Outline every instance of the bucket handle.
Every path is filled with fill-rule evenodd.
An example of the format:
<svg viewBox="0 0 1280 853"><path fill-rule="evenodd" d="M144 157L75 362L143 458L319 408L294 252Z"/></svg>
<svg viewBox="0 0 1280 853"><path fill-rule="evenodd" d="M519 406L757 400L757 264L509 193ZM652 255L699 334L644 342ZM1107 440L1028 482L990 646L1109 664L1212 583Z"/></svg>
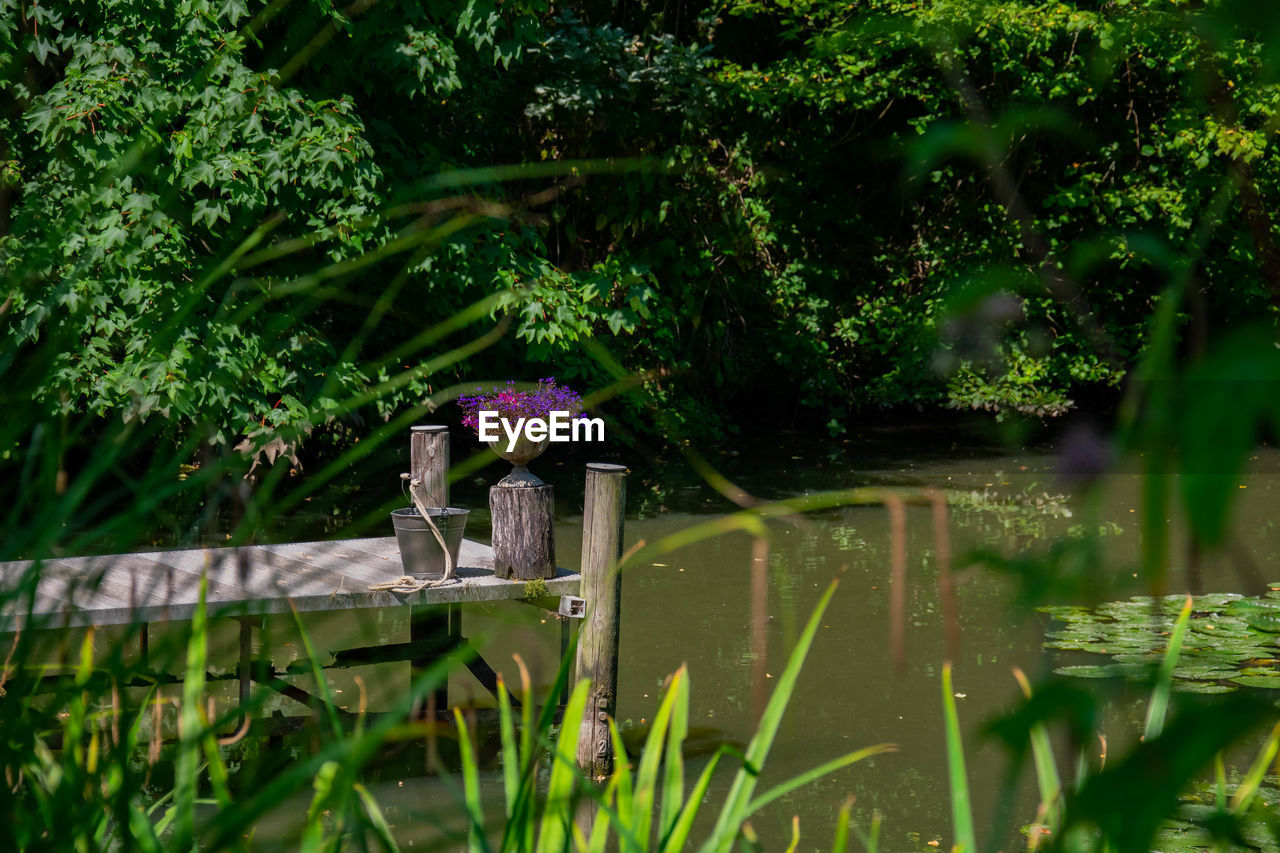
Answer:
<svg viewBox="0 0 1280 853"><path fill-rule="evenodd" d="M439 583L442 584L453 579L454 575L454 567L452 557L441 532L432 519L422 499L420 492L421 482L413 478L409 483L409 494L415 507L423 518L439 544L444 554L445 564L445 572Z"/></svg>
<svg viewBox="0 0 1280 853"><path fill-rule="evenodd" d="M411 500L438 542L444 554L445 570L443 577L435 581L420 580L406 575L395 580L372 584L368 587L372 591L389 591L401 593L410 593L439 586L456 581L454 561L442 534L432 519L419 492L421 485L420 481L411 478L409 474L402 474L400 479L409 481L408 491Z"/></svg>

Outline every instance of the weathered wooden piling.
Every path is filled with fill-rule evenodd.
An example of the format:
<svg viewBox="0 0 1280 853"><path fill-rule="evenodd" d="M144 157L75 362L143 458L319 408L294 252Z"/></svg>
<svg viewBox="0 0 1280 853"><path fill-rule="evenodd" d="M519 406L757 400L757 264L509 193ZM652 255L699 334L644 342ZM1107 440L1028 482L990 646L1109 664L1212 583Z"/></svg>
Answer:
<svg viewBox="0 0 1280 853"><path fill-rule="evenodd" d="M625 466L593 462L587 466L585 493L581 574L581 595L586 601L586 613L580 631L576 671L577 679L590 679L591 685L578 743L577 763L587 776L599 780L612 774L614 757L607 719L616 713L617 668L620 633L619 629L621 582L618 566L622 552L625 498Z"/></svg>
<svg viewBox="0 0 1280 853"><path fill-rule="evenodd" d="M447 507L449 499L448 471L450 462L449 441L449 427L442 425L422 425L410 427L410 476L423 484L420 492L427 507ZM416 650L410 664L415 678L440 656L451 651L457 645L461 615L457 605L410 606L410 642ZM433 718L448 706L447 675L445 683L431 693L426 700L426 708L414 708L411 716Z"/></svg>
<svg viewBox="0 0 1280 853"><path fill-rule="evenodd" d="M450 462L449 439L449 428L442 425L423 425L410 427L410 476L422 482L424 502L428 507L448 507L449 498L448 471Z"/></svg>
<svg viewBox="0 0 1280 853"><path fill-rule="evenodd" d="M490 502L495 574L499 577L522 580L547 579L555 577L556 565L554 538L554 491L552 485L544 484L532 486L508 486L500 483L490 489Z"/></svg>

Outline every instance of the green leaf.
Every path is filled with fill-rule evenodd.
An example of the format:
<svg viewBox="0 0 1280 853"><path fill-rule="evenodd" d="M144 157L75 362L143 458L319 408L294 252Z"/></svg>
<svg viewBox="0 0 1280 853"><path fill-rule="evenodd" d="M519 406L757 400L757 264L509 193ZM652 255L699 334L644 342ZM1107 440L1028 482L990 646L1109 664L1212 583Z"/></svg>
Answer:
<svg viewBox="0 0 1280 853"><path fill-rule="evenodd" d="M949 784L955 839L953 850L959 853L976 853L977 848L970 802L970 795L958 715L955 703L951 672L951 664L948 660L943 666L942 681L945 737Z"/></svg>
<svg viewBox="0 0 1280 853"><path fill-rule="evenodd" d="M838 585L838 581L833 581L828 587L797 641L762 715L757 730L744 755L743 766L736 775L711 835L700 849L706 853L728 853L743 823L750 814L751 797L759 774L762 770L804 661L825 611Z"/></svg>

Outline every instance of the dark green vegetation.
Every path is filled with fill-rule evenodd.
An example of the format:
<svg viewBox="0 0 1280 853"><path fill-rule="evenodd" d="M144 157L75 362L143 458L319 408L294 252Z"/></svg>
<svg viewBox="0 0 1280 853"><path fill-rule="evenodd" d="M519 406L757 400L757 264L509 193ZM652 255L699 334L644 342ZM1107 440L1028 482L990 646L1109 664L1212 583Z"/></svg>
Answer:
<svg viewBox="0 0 1280 853"><path fill-rule="evenodd" d="M268 535L320 491L474 381L554 375L602 399L619 432L709 438L741 421L844 429L857 412L912 405L1055 415L1083 397L1123 397L1110 448L1142 468L1140 580L1156 593L1195 583L1200 554L1235 548L1231 503L1252 444L1280 420L1275 203L1280 26L1268 6L1240 1L1073 3L904 2L542 5L536 2L353 3L25 3L0 1L0 513L0 559L78 550L129 551L169 528L184 542ZM316 792L306 823L314 848L391 845L359 771L398 737L412 696L374 725L344 718L321 696L316 752L286 768L225 766L203 709L203 624L167 660L186 675L171 777L152 786L137 730L152 699L116 695L140 673L121 654L68 656L69 678L52 685L25 671L29 646L15 640L2 677L31 690L0 704L7 826L31 844L103 846L110 835L172 814L155 844L237 846L281 794ZM1159 662L1145 740L1099 769L1085 753L1105 698L1079 685L1046 679L994 729L1012 756L996 816L969 816L958 724L949 726L957 841L966 849L1008 849L1018 771L1034 763L1046 791L1048 732L1061 733L1082 770L1041 800L1059 815L1056 848L1144 853L1200 772L1234 747L1255 745L1276 711L1248 690L1224 696L1170 696L1176 650L1142 649ZM984 560L1017 576L1030 603L1088 592L1135 573L1104 564L1098 537L1110 529L1087 488L1076 499L1080 534L1047 544L1012 511L994 519L1019 537L1017 554ZM891 505L893 565L906 565L902 496L856 488L746 509L650 545L646 558L731 529L767 539L766 519L878 502ZM1218 846L1231 844L1243 813L1222 795L1203 823ZM1084 446L1066 461L1081 482L1107 467L1109 453ZM910 499L936 513L946 534L946 500L917 492ZM1175 496L1187 518L1187 541L1170 542ZM754 801L744 780L725 815L742 816ZM713 832L717 848L737 842L737 824ZM307 478L290 478L300 448L310 453ZM212 824L196 814L202 798L223 810Z"/></svg>
<svg viewBox="0 0 1280 853"><path fill-rule="evenodd" d="M1078 396L1113 391L1149 342L1149 319L1170 269L1195 258L1195 334L1245 318L1274 317L1276 282L1258 267L1275 254L1268 211L1280 180L1269 146L1277 124L1266 31L1234 19L1230 5L954 2L593 4L463 2L392 4L142 2L24 4L11 0L1 14L0 221L7 288L3 321L12 359L40 372L20 389L41 416L68 412L162 421L169 442L194 433L222 445L291 447L322 425L344 436L462 381L548 373L597 389L622 370L640 384L613 412L640 431L654 431L646 406L659 405L685 430L707 435L741 419L844 429L851 413L910 404L1058 414ZM505 316L504 334L464 363L431 364L415 335L469 306L477 335Z"/></svg>

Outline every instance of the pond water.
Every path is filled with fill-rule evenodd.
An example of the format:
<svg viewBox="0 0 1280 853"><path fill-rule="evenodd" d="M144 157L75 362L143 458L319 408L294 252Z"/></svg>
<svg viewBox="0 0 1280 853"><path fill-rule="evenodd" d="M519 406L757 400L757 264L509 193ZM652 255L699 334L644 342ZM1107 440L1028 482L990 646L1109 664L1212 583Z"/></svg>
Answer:
<svg viewBox="0 0 1280 853"><path fill-rule="evenodd" d="M745 745L797 634L830 581L840 578L757 789L761 790L854 748L894 743L898 751L852 765L773 804L752 822L766 850L786 849L793 815L800 817L801 850L830 849L838 807L853 795L855 823L866 829L875 810L883 813L884 850L948 850L953 842L945 757L940 676L947 649L931 508L907 508L906 666L895 673L890 642L890 520L883 506L825 510L800 522L772 521L767 544L739 532L690 545L634 567L624 575L618 717L631 741L642 737L666 676L687 663L693 691L688 774L696 774L719 744ZM1031 774L1007 781L1007 754L982 736L983 725L1008 710L1018 697L1013 666L1037 679L1064 662L1063 654L1041 649L1048 620L1020 603L1019 579L970 564L979 548L1009 555L1034 553L1084 525L1103 530L1103 557L1093 569L1106 596L1137 593L1139 475L1106 474L1100 499L1091 508L1059 482L1057 457L1049 448L1014 452L938 429L918 427L866 432L854 441L828 442L777 436L738 442L738 449L709 460L746 491L765 500L854 486L945 489L951 505L949 534L956 588L959 646L954 657L954 691L964 731L979 836L995 825L1006 784L1014 793L1012 827L1032 821L1035 801ZM369 782L405 846L454 849L447 830L462 828L453 779L425 772L423 751L401 750L373 769ZM1207 591L1242 591L1251 573L1272 574L1280 544L1275 521L1280 500L1280 453L1264 448L1256 452L1251 473L1240 482L1236 553L1203 558L1197 582ZM652 541L735 508L678 464L637 466L630 475L626 542ZM506 604L467 607L463 626L490 664L518 685L513 651L528 659L537 685L551 682L559 649L559 627L532 608ZM581 461L548 456L533 466L558 488L557 549L561 565L576 566L581 536ZM307 622L317 642L332 649L405 640L405 616L391 610L361 618L313 616ZM409 683L406 663L332 671L331 686L354 698L358 674L370 689L372 710L383 708ZM1141 691L1119 691L1104 720L1113 754L1133 740L1146 706ZM453 503L475 508L468 536L486 541L485 488L500 472L495 465L455 485ZM263 826L258 838L265 846L289 837L306 805L299 800ZM299 644L288 625L276 623L263 642L278 664L299 656ZM703 807L700 830L708 829L730 782L732 762L727 758ZM1184 537L1175 516L1169 592L1186 587ZM451 679L450 701L493 704L477 683L465 672ZM497 768L482 781L491 806L502 808ZM234 662L234 627L222 634L215 658ZM281 698L275 706L295 715L300 708ZM304 738L285 744L295 751L307 749Z"/></svg>
<svg viewBox="0 0 1280 853"><path fill-rule="evenodd" d="M695 740L704 752L724 741L745 744L794 638L831 579L841 577L764 772L760 790L861 745L895 743L899 751L853 765L774 804L753 823L767 850L786 848L793 815L799 815L804 849L829 849L838 806L855 795L854 817L866 828L873 810L883 812L885 849L948 849L953 842L944 750L940 674L947 653L930 508L907 508L906 669L894 672L889 637L890 523L883 506L828 510L799 524L773 523L766 551L745 534L733 534L689 546L632 569L624 576L618 718L637 727L655 708L662 680L684 662L690 667ZM980 735L983 724L1007 711L1019 694L1010 670L1018 666L1035 680L1066 660L1041 648L1047 619L1019 605L1017 580L968 563L968 554L987 548L1007 555L1031 553L1087 524L1105 529L1098 588L1124 595L1146 591L1137 581L1139 475L1108 474L1093 511L1061 484L1058 457L1050 448L1014 453L925 427L870 433L853 442L827 443L772 437L711 461L751 494L770 500L818 490L865 486L945 489L952 505L950 530L961 642L954 661L954 689L964 729L977 826L993 826L1008 756ZM639 470L628 483L635 504L654 514L627 522L626 543L655 540L731 507L701 484ZM1276 509L1280 504L1280 453L1261 448L1241 488L1236 527L1244 550L1264 572L1277 563ZM1134 738L1146 711L1143 690L1120 691L1105 721L1113 754ZM1244 591L1239 554L1203 557L1197 583L1207 591ZM581 518L570 510L562 518L557 541L565 565L576 562ZM767 557L763 632L753 629L753 565ZM1169 591L1186 588L1182 527L1175 516ZM1034 785L1028 772L1018 783L1021 825L1034 816ZM704 807L707 826L730 781L726 772ZM506 633L495 613L491 635ZM491 660L502 658L497 640Z"/></svg>

